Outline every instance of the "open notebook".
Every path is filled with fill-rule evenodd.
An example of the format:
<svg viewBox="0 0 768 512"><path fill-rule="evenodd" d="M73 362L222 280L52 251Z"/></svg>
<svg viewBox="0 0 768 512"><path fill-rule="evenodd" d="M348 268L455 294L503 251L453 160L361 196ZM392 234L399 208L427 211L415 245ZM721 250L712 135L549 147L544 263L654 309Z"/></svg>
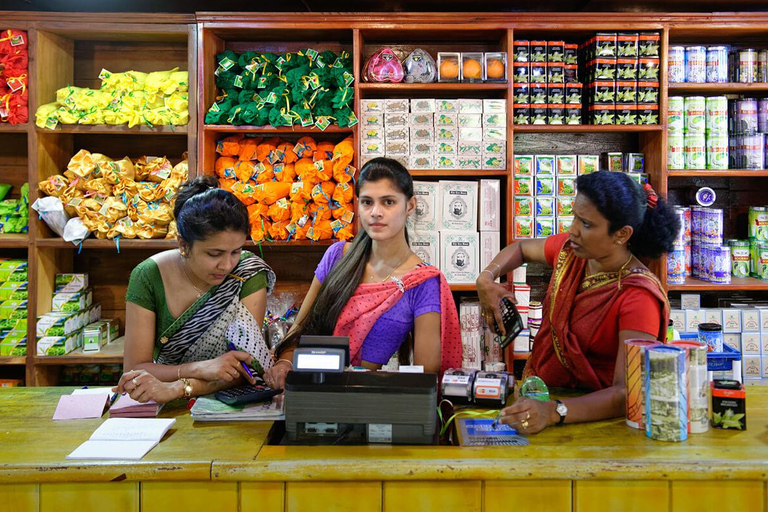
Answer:
<svg viewBox="0 0 768 512"><path fill-rule="evenodd" d="M70 459L139 460L157 445L165 434L175 422L175 419L140 418L110 418L94 431L89 440L83 443L65 458Z"/></svg>

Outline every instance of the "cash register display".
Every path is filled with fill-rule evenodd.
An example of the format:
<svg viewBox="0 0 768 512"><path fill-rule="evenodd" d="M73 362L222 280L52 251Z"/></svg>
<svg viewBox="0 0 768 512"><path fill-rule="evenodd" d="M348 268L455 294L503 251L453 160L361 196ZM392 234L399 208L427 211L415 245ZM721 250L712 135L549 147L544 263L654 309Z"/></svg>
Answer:
<svg viewBox="0 0 768 512"><path fill-rule="evenodd" d="M343 349L333 349L303 348L299 347L294 352L294 371L317 372L341 372L344 368L344 361L345 355Z"/></svg>

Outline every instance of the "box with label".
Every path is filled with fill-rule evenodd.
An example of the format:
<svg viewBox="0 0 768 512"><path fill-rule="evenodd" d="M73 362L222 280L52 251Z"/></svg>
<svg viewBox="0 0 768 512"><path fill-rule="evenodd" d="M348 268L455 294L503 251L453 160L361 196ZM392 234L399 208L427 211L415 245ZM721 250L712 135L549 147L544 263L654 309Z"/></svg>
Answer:
<svg viewBox="0 0 768 512"><path fill-rule="evenodd" d="M716 323L722 325L723 323L722 310L718 309L704 309L705 318L703 323Z"/></svg>
<svg viewBox="0 0 768 512"><path fill-rule="evenodd" d="M380 128L384 128L384 118L383 113L362 113L360 123L363 128L373 127Z"/></svg>
<svg viewBox="0 0 768 512"><path fill-rule="evenodd" d="M478 183L466 181L440 181L440 194L442 206L441 211L441 219L440 230L458 230L477 231L477 221Z"/></svg>
<svg viewBox="0 0 768 512"><path fill-rule="evenodd" d="M723 429L730 429L742 431L747 429L746 391L743 383L733 380L717 380L710 383L711 404L712 412L711 423L714 428ZM762 374L760 372L758 379Z"/></svg>
<svg viewBox="0 0 768 512"><path fill-rule="evenodd" d="M761 333L761 353L764 357L768 357L768 333Z"/></svg>
<svg viewBox="0 0 768 512"><path fill-rule="evenodd" d="M482 168L485 170L502 170L506 169L506 157L502 155L491 154L484 152L482 156Z"/></svg>
<svg viewBox="0 0 768 512"><path fill-rule="evenodd" d="M554 84L550 83L547 87L547 101L552 107L552 104L562 104L562 108L564 108L565 100L565 88L564 84Z"/></svg>
<svg viewBox="0 0 768 512"><path fill-rule="evenodd" d="M514 192L515 196L533 196L535 188L534 187L534 180L533 176L516 176L515 179L515 188Z"/></svg>
<svg viewBox="0 0 768 512"><path fill-rule="evenodd" d="M547 63L547 81L551 84L560 84L564 83L565 71L565 66L561 63Z"/></svg>
<svg viewBox="0 0 768 512"><path fill-rule="evenodd" d="M7 300L0 303L0 328L11 328L20 320L27 318L28 310L28 300Z"/></svg>
<svg viewBox="0 0 768 512"><path fill-rule="evenodd" d="M26 344L27 340L26 333L26 329L20 330L15 330L6 331L6 334L0 338L0 356L26 356Z"/></svg>
<svg viewBox="0 0 768 512"><path fill-rule="evenodd" d="M761 355L762 344L761 333L741 333L741 350L742 354L747 355Z"/></svg>
<svg viewBox="0 0 768 512"><path fill-rule="evenodd" d="M458 112L461 114L483 114L483 101L479 99L462 98L458 100L459 102L459 108Z"/></svg>
<svg viewBox="0 0 768 512"><path fill-rule="evenodd" d="M534 217L532 216L527 217L523 216L513 218L515 227L514 232L514 239L523 238L533 238L535 225L534 224Z"/></svg>
<svg viewBox="0 0 768 512"><path fill-rule="evenodd" d="M540 176L536 175L535 178L535 196L555 196L555 178L552 176L545 176L547 175Z"/></svg>
<svg viewBox="0 0 768 512"><path fill-rule="evenodd" d="M487 141L483 141L482 152L486 154L492 154L502 156L506 155L506 141L489 141L485 140Z"/></svg>
<svg viewBox="0 0 768 512"><path fill-rule="evenodd" d="M741 311L742 319L742 331L749 332L755 332L760 330L760 317L759 310L753 308L749 309L744 309Z"/></svg>
<svg viewBox="0 0 768 512"><path fill-rule="evenodd" d="M55 281L55 292L76 292L88 288L88 274L56 274Z"/></svg>
<svg viewBox="0 0 768 512"><path fill-rule="evenodd" d="M459 112L460 104L458 99L437 99L435 112L440 113L458 114Z"/></svg>
<svg viewBox="0 0 768 512"><path fill-rule="evenodd" d="M443 127L456 127L459 125L458 120L458 114L442 113L437 113L434 118L434 124L436 128Z"/></svg>
<svg viewBox="0 0 768 512"><path fill-rule="evenodd" d="M472 284L476 281L479 271L479 234L475 232L464 232L446 231L440 231L440 241L441 261L440 268L449 283L454 284Z"/></svg>
<svg viewBox="0 0 768 512"><path fill-rule="evenodd" d="M674 327L678 332L682 333L687 332L685 316L685 311L681 310L674 309L670 311L670 318L673 322Z"/></svg>
<svg viewBox="0 0 768 512"><path fill-rule="evenodd" d="M67 354L82 346L82 331L79 330L68 335L58 336L47 336L38 338L36 343L37 349L36 353L40 356L62 356Z"/></svg>
<svg viewBox="0 0 768 512"><path fill-rule="evenodd" d="M506 113L506 100L502 99L482 99L483 105L483 109L482 113Z"/></svg>
<svg viewBox="0 0 768 512"><path fill-rule="evenodd" d="M574 216L556 216L556 234L569 232L575 218Z"/></svg>
<svg viewBox="0 0 768 512"><path fill-rule="evenodd" d="M515 104L530 104L530 87L527 81L528 64L523 64L523 68L525 71L525 80L521 81L516 77L513 91Z"/></svg>
<svg viewBox="0 0 768 512"><path fill-rule="evenodd" d="M590 174L599 170L599 155L578 155L578 175Z"/></svg>
<svg viewBox="0 0 768 512"><path fill-rule="evenodd" d="M548 124L556 125L560 125L564 124L565 120L565 104L549 104L547 107L547 116Z"/></svg>
<svg viewBox="0 0 768 512"><path fill-rule="evenodd" d="M434 155L435 169L458 169L458 158L455 154L439 155Z"/></svg>
<svg viewBox="0 0 768 512"><path fill-rule="evenodd" d="M479 142L483 142L483 128L466 127L459 127L459 141Z"/></svg>
<svg viewBox="0 0 768 512"><path fill-rule="evenodd" d="M637 104L659 104L659 82L637 82Z"/></svg>
<svg viewBox="0 0 768 512"><path fill-rule="evenodd" d="M480 270L487 268L488 266L500 251L500 232L496 231L484 231L480 233Z"/></svg>
<svg viewBox="0 0 768 512"><path fill-rule="evenodd" d="M383 113L384 111L385 100L377 99L360 99L360 105L361 113Z"/></svg>
<svg viewBox="0 0 768 512"><path fill-rule="evenodd" d="M547 63L531 63L528 68L529 72L529 82L531 85L536 84L545 84L547 80Z"/></svg>
<svg viewBox="0 0 768 512"><path fill-rule="evenodd" d="M414 196L416 199L416 207L414 213L409 218L409 229L411 226L417 231L422 232L437 231L440 218L440 185L436 182L414 181Z"/></svg>
<svg viewBox="0 0 768 512"><path fill-rule="evenodd" d="M694 310L689 309L685 310L686 314L686 332L691 333L698 333L698 327L700 323L704 323L704 311L700 309Z"/></svg>
<svg viewBox="0 0 768 512"><path fill-rule="evenodd" d="M385 156L385 147L383 139L379 141L361 141L361 154L367 156Z"/></svg>
<svg viewBox="0 0 768 512"><path fill-rule="evenodd" d="M409 233L409 244L412 251L425 263L439 268L440 264L439 258L440 258L439 244L440 234L436 231L418 231Z"/></svg>
<svg viewBox="0 0 768 512"><path fill-rule="evenodd" d="M535 212L535 199L531 196L515 196L515 206L514 215L515 217L522 216L533 216Z"/></svg>
<svg viewBox="0 0 768 512"><path fill-rule="evenodd" d="M458 114L458 125L462 128L483 128L483 114ZM498 115L497 113L492 115Z"/></svg>
<svg viewBox="0 0 768 512"><path fill-rule="evenodd" d="M0 282L0 302L7 300L28 300L28 281L21 281L15 282L9 281L7 282Z"/></svg>
<svg viewBox="0 0 768 512"><path fill-rule="evenodd" d="M410 113L384 113L385 127L389 127L402 126L407 127L410 122Z"/></svg>
<svg viewBox="0 0 768 512"><path fill-rule="evenodd" d="M63 292L55 293L52 298L52 311L80 311L88 308L92 303L92 291L90 288L79 292L68 293L70 292Z"/></svg>
<svg viewBox="0 0 768 512"><path fill-rule="evenodd" d="M544 216L538 217L538 215L535 219L535 238L545 238L555 234L556 226L555 217L546 217Z"/></svg>
<svg viewBox="0 0 768 512"><path fill-rule="evenodd" d="M746 379L761 379L761 357L758 355L750 355L743 357L742 361L744 377Z"/></svg>
<svg viewBox="0 0 768 512"><path fill-rule="evenodd" d="M501 184L500 180L494 179L484 179L480 181L480 216L479 220L480 224L479 231L500 231L501 227Z"/></svg>
<svg viewBox="0 0 768 512"><path fill-rule="evenodd" d="M700 294L681 293L681 309L701 309L701 298Z"/></svg>
<svg viewBox="0 0 768 512"><path fill-rule="evenodd" d="M564 123L568 125L577 125L582 124L582 114L581 107L575 107L571 105L566 105L565 112L565 116Z"/></svg>
<svg viewBox="0 0 768 512"><path fill-rule="evenodd" d="M517 155L517 153L514 157L514 175L524 175L528 176L534 174L534 159L533 155Z"/></svg>
<svg viewBox="0 0 768 512"><path fill-rule="evenodd" d="M410 156L420 156L424 155L428 156L432 155L434 144L431 142L410 142Z"/></svg>
<svg viewBox="0 0 768 512"><path fill-rule="evenodd" d="M760 308L756 308L759 310L760 318L760 330L763 331L768 331L768 308L762 307L758 307Z"/></svg>
<svg viewBox="0 0 768 512"><path fill-rule="evenodd" d="M527 125L532 124L531 113L531 105L526 103L527 104L519 104L514 104L513 123L516 125Z"/></svg>
<svg viewBox="0 0 768 512"><path fill-rule="evenodd" d="M411 128L415 126L424 126L433 127L435 118L434 113L412 113L410 117L411 121Z"/></svg>
<svg viewBox="0 0 768 512"><path fill-rule="evenodd" d="M4 282L8 281L15 282L28 282L28 265L27 260L15 259L10 259L4 260L0 259L0 282Z"/></svg>
<svg viewBox="0 0 768 512"><path fill-rule="evenodd" d="M385 153L388 157L399 156L407 156L409 153L410 145L408 140L387 140L385 144Z"/></svg>
<svg viewBox="0 0 768 512"><path fill-rule="evenodd" d="M529 89L530 97L530 105L545 105L548 103L547 98L547 85L544 83L536 83L530 85Z"/></svg>
<svg viewBox="0 0 768 512"><path fill-rule="evenodd" d="M83 352L99 352L102 346L106 345L109 340L108 324L104 321L100 321L89 324L83 328Z"/></svg>
<svg viewBox="0 0 768 512"><path fill-rule="evenodd" d="M459 131L458 127L451 127L442 126L438 127L435 127L435 134L434 141L457 141L459 138Z"/></svg>
<svg viewBox="0 0 768 512"><path fill-rule="evenodd" d="M602 104L600 105L591 105L588 109L590 123L596 125L612 125L616 124L616 106L612 104Z"/></svg>
<svg viewBox="0 0 768 512"><path fill-rule="evenodd" d="M536 176L553 176L555 173L555 155L536 155L534 163L535 163L534 167Z"/></svg>
<svg viewBox="0 0 768 512"><path fill-rule="evenodd" d="M741 335L738 333L728 333L724 335L724 344L727 345L737 351L741 352Z"/></svg>
<svg viewBox="0 0 768 512"><path fill-rule="evenodd" d="M408 162L409 164L408 168L413 169L422 169L427 170L434 169L434 163L432 155L411 155Z"/></svg>
<svg viewBox="0 0 768 512"><path fill-rule="evenodd" d="M555 197L540 196L535 198L535 210L537 218L543 216L555 216Z"/></svg>
<svg viewBox="0 0 768 512"><path fill-rule="evenodd" d="M571 176L575 177L577 174L577 155L557 155L556 158L556 174L559 176Z"/></svg>
<svg viewBox="0 0 768 512"><path fill-rule="evenodd" d="M393 141L409 141L409 128L402 126L396 126L394 127L386 127L384 130L385 142Z"/></svg>
<svg viewBox="0 0 768 512"><path fill-rule="evenodd" d="M467 156L457 155L457 161L458 169L465 170L482 170L482 158L474 156Z"/></svg>
<svg viewBox="0 0 768 512"><path fill-rule="evenodd" d="M407 99L384 99L384 113L408 113L409 111L410 101Z"/></svg>
<svg viewBox="0 0 768 512"><path fill-rule="evenodd" d="M434 126L410 126L410 138L411 142L433 142L435 135Z"/></svg>
<svg viewBox="0 0 768 512"><path fill-rule="evenodd" d="M458 155L468 157L481 157L483 153L483 146L482 142L474 141L466 141L460 139L458 146Z"/></svg>
<svg viewBox="0 0 768 512"><path fill-rule="evenodd" d="M410 99L410 111L413 113L434 113L436 109L436 100L433 98L420 98L416 99Z"/></svg>
<svg viewBox="0 0 768 512"><path fill-rule="evenodd" d="M722 321L723 332L737 333L742 331L741 318L741 310L733 308L722 309L722 313L723 323Z"/></svg>
<svg viewBox="0 0 768 512"><path fill-rule="evenodd" d="M407 169L409 168L410 158L408 154L404 154L402 155L387 155L387 157L399 163L404 167Z"/></svg>
<svg viewBox="0 0 768 512"><path fill-rule="evenodd" d="M576 197L576 177L570 176L557 176L557 195L563 197Z"/></svg>

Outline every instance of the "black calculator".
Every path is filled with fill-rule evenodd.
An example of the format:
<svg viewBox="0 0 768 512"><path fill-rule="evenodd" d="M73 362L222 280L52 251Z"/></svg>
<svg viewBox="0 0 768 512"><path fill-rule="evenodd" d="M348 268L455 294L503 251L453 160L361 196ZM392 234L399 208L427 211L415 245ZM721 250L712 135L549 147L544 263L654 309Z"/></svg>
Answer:
<svg viewBox="0 0 768 512"><path fill-rule="evenodd" d="M282 389L273 389L264 385L256 384L250 384L219 391L214 394L215 398L224 403L230 405L234 405L268 401L274 396L282 392Z"/></svg>
<svg viewBox="0 0 768 512"><path fill-rule="evenodd" d="M522 318L519 313L513 302L506 297L500 300L499 306L506 334L502 337L500 334L501 332L498 324L494 317L494 331L500 335L498 341L499 345L503 348L507 347L520 333L524 328Z"/></svg>

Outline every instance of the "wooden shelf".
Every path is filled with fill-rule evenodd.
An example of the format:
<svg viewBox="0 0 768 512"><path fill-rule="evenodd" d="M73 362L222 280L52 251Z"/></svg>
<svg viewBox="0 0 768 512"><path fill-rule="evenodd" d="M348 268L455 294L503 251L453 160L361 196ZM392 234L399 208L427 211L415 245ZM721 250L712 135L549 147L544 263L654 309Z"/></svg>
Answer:
<svg viewBox="0 0 768 512"><path fill-rule="evenodd" d="M516 352L518 353L513 353L514 355L513 356L515 361L521 360L526 361L530 358L531 353L529 352L524 353Z"/></svg>
<svg viewBox="0 0 768 512"><path fill-rule="evenodd" d="M26 133L28 129L29 123L25 123L16 125L12 125L8 123L0 123L0 133Z"/></svg>
<svg viewBox="0 0 768 512"><path fill-rule="evenodd" d="M499 91L508 89L508 83L449 83L360 83L358 88L362 91L379 91L383 92L404 91L432 91L436 92L447 91L454 91L458 92L465 91Z"/></svg>
<svg viewBox="0 0 768 512"><path fill-rule="evenodd" d="M253 133L276 134L288 134L295 133L299 134L310 133L315 134L334 133L340 133L353 134L353 128L349 127L342 128L336 125L330 126L323 131L316 127L286 126L281 127L240 125L241 126L227 125L205 125L204 130L208 132L235 133Z"/></svg>
<svg viewBox="0 0 768 512"><path fill-rule="evenodd" d="M768 177L768 170L755 170L733 169L726 170L668 170L668 176L671 177Z"/></svg>
<svg viewBox="0 0 768 512"><path fill-rule="evenodd" d="M469 178L476 177L499 177L508 176L509 172L506 170L453 170L449 169L427 170L409 170L410 174L414 176L454 177L465 177Z"/></svg>
<svg viewBox="0 0 768 512"><path fill-rule="evenodd" d="M768 92L768 83L669 83L668 88L669 94L676 93L711 93L709 94L719 93L728 94L758 92Z"/></svg>
<svg viewBox="0 0 768 512"><path fill-rule="evenodd" d="M279 241L271 241L273 242L265 241L260 243L256 243L250 240L246 242L246 247L265 247L274 248L311 247L326 248L340 240L335 239L323 240L319 241L305 240Z"/></svg>
<svg viewBox="0 0 768 512"><path fill-rule="evenodd" d="M127 249L168 249L178 247L178 242L174 239L152 239L148 240L140 239L119 239L119 246L120 250ZM85 239L82 244L82 249L116 249L118 245L116 239ZM37 240L36 246L40 247L44 247L66 249L78 249L80 245L75 245L60 238L43 238Z"/></svg>
<svg viewBox="0 0 768 512"><path fill-rule="evenodd" d="M124 344L125 337L120 337L113 342L102 347L101 352L89 353L83 353L82 348L77 349L69 354L62 356L35 356L35 364L54 365L93 364L120 364L123 362Z"/></svg>
<svg viewBox="0 0 768 512"><path fill-rule="evenodd" d="M29 238L27 234L0 234L0 248L26 248L29 244Z"/></svg>
<svg viewBox="0 0 768 512"><path fill-rule="evenodd" d="M768 291L768 281L750 277L748 278L732 278L731 284L716 284L703 281L692 277L688 277L684 284L668 284L669 291L710 291L714 292L721 291Z"/></svg>
<svg viewBox="0 0 768 512"><path fill-rule="evenodd" d="M150 127L145 125L135 126L131 129L126 125L64 125L60 124L53 130L37 128L38 133L61 133L84 134L119 134L142 135L188 135L188 125L176 126L158 126Z"/></svg>
<svg viewBox="0 0 768 512"><path fill-rule="evenodd" d="M663 128L661 125L514 125L512 130L516 133L632 133L661 132Z"/></svg>
<svg viewBox="0 0 768 512"><path fill-rule="evenodd" d="M26 365L26 356L2 356L0 359L0 365Z"/></svg>
<svg viewBox="0 0 768 512"><path fill-rule="evenodd" d="M466 291L475 291L478 289L477 288L475 284L450 284L450 289L455 292Z"/></svg>

